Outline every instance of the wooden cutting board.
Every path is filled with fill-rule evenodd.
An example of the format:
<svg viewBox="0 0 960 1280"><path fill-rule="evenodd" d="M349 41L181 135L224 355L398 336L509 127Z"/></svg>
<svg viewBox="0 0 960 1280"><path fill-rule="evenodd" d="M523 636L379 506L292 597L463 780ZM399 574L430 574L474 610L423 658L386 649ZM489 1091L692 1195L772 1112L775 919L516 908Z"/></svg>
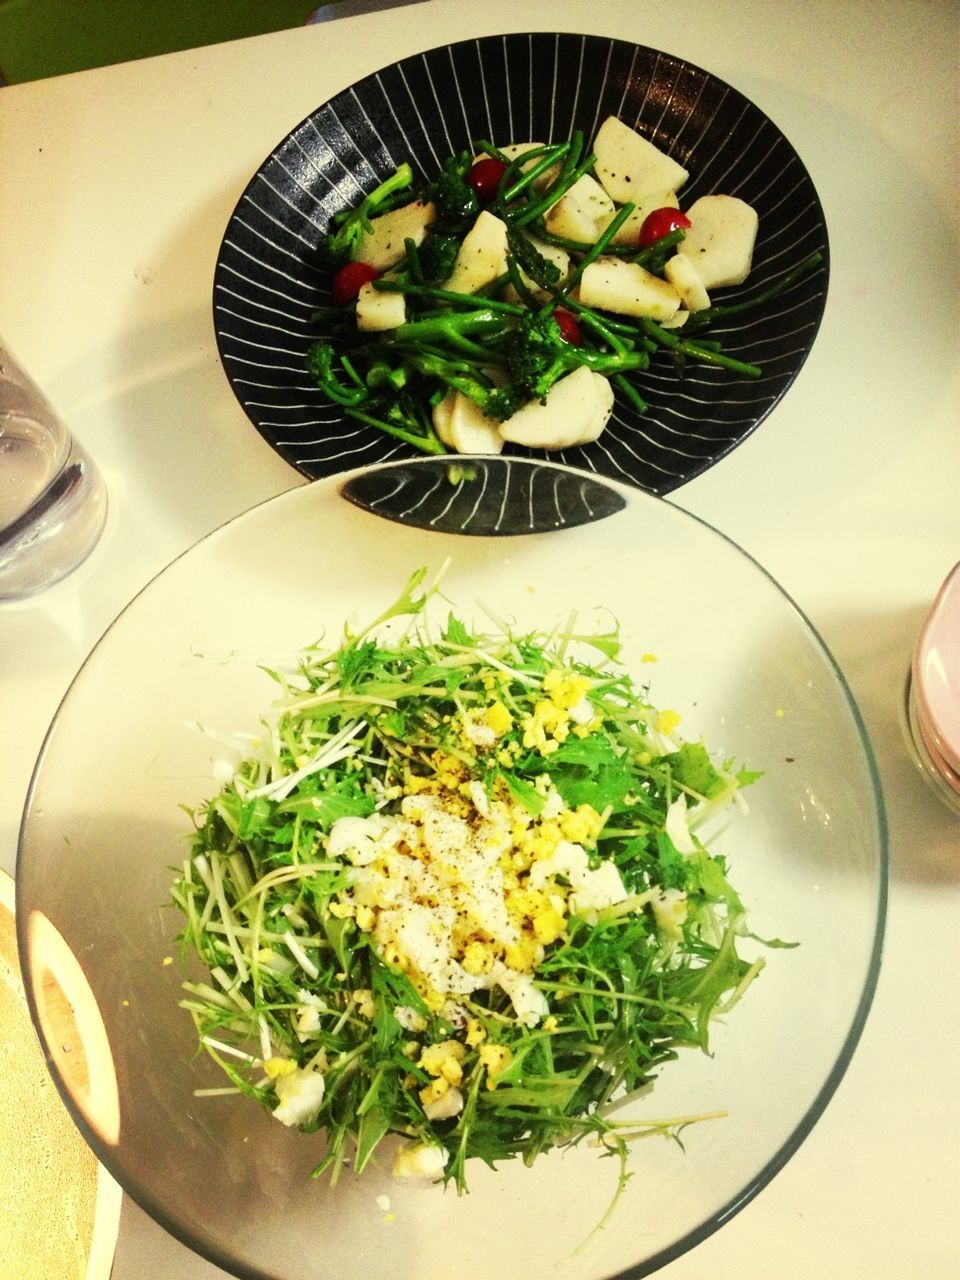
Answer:
<svg viewBox="0 0 960 1280"><path fill-rule="evenodd" d="M13 879L0 870L0 1276L14 1280L108 1280L116 1247L121 1199L120 1190L99 1163L70 1116L48 1071L25 999L16 943Z"/></svg>

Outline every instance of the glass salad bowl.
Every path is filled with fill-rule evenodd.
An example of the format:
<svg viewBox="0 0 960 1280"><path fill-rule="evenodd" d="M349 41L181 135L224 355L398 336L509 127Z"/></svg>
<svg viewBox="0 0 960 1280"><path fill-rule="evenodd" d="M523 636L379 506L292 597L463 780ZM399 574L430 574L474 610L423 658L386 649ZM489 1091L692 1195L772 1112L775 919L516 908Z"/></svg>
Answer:
<svg viewBox="0 0 960 1280"><path fill-rule="evenodd" d="M883 807L870 747L844 678L809 623L766 572L726 537L663 499L564 468L514 459L474 473L477 511L528 510L529 524L444 527L441 463L385 464L372 488L368 473L319 480L261 505L214 533L168 567L124 611L92 651L55 717L36 768L23 820L17 872L19 941L32 1014L61 1094L100 1160L133 1199L175 1236L229 1273L258 1280L409 1280L455 1266L462 1276L605 1278L648 1275L720 1227L778 1172L814 1126L852 1058L875 988L884 920L887 868ZM710 1054L684 1049L628 1107L631 1120L682 1128L682 1144L657 1135L628 1149L629 1178L615 1204L619 1167L590 1142L493 1167L472 1160L466 1193L430 1180L397 1183L392 1176L392 1136L360 1175L347 1168L335 1186L310 1175L322 1151L322 1136L286 1128L249 1098L213 1092L223 1077L197 1046L192 1020L180 1005L184 972L175 937L183 921L170 904L172 877L186 854L192 829L187 813L218 790L222 751L216 733L255 732L276 688L263 669L379 615L420 567L444 574L434 608L483 625L487 608L521 628L619 623L624 661L656 705L676 710L685 737L763 774L718 836L749 915L745 954L766 964L740 1001L711 1031ZM66 1000L74 1011L78 1034L65 1046L55 1014ZM376 505L401 490L408 499L381 515ZM578 492L593 514L582 521L574 513Z"/></svg>

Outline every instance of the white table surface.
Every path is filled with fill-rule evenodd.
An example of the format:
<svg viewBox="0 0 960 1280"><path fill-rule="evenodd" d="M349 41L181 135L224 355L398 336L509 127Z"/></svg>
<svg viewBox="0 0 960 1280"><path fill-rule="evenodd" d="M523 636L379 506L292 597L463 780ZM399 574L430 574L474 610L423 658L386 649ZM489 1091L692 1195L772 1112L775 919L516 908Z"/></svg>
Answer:
<svg viewBox="0 0 960 1280"><path fill-rule="evenodd" d="M71 579L31 602L0 608L0 860L13 871L19 819L33 761L60 699L89 649L127 601L179 552L250 505L302 482L251 427L232 396L217 358L210 309L212 271L223 227L246 180L285 133L330 95L392 59L465 36L515 30L560 29L616 35L681 55L735 85L772 117L804 157L825 207L832 248L831 291L819 338L796 384L762 427L720 465L673 493L672 500L729 534L775 576L823 635L858 699L879 763L890 824L891 896L882 972L872 1011L854 1060L814 1132L775 1180L714 1236L659 1273L667 1280L952 1280L960 1271L956 1208L960 1182L958 823L919 778L903 746L896 708L923 613L960 553L960 345L958 341L958 7L947 0L686 0L682 5L603 0L426 0L388 12L355 14L321 25L0 90L0 331L103 465L112 502L106 533L91 559ZM186 1249L126 1200L113 1280L215 1280L225 1274Z"/></svg>

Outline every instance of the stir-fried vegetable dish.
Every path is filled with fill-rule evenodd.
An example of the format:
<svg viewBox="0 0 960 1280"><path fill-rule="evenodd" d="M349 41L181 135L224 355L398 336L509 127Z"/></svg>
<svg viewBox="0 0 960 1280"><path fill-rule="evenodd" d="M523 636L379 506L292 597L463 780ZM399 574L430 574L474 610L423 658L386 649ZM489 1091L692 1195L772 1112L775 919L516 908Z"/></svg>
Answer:
<svg viewBox="0 0 960 1280"><path fill-rule="evenodd" d="M642 378L654 359L717 365L735 377L758 378L760 366L727 353L709 331L715 322L768 302L822 263L819 252L751 295L718 302L712 292L746 282L752 267L759 217L750 205L733 195L707 194L679 208L688 170L615 116L606 118L587 152L581 131L558 143L477 141L475 149L450 156L431 180L416 186L413 169L405 162L353 208L338 215L318 249L318 264L328 275L332 305L316 312L317 338L308 352L308 369L320 389L348 415L428 453L498 453L508 444L553 450L588 444L599 437L614 411L615 393L636 412L646 412Z"/></svg>

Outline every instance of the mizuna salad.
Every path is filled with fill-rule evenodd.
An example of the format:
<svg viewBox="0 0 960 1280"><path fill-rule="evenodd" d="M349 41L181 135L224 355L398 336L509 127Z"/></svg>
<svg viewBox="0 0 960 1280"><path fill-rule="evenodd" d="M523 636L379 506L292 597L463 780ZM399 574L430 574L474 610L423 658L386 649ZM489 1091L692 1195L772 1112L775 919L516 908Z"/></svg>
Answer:
<svg viewBox="0 0 960 1280"><path fill-rule="evenodd" d="M552 450L587 444L598 438L613 412L615 391L638 412L644 412L643 375L654 358L712 363L739 377L759 378L760 367L728 355L707 332L715 321L770 300L821 263L818 253L752 297L717 303L710 293L748 280L759 222L756 210L736 196L709 194L679 208L688 171L626 123L610 116L600 125L589 153L581 132L560 143L513 142L499 147L487 142L448 158L436 178L415 190L412 167L404 163L352 210L340 216L319 245L318 264L328 275L333 305L315 313L318 337L308 352L308 369L320 389L350 416L430 453L499 453L507 443Z"/></svg>
<svg viewBox="0 0 960 1280"><path fill-rule="evenodd" d="M308 648L291 675L272 669L278 697L223 788L195 812L191 849L175 878L172 898L183 915L182 949L199 954L207 973L184 983L183 1005L193 1017L201 1046L222 1069L225 1081L203 1093L248 1095L284 1124L317 1136L317 1173L362 1172L388 1135L401 1135L393 1173L439 1179L466 1190L469 1161L533 1160L545 1151L591 1138L624 1160L627 1141L646 1132L671 1132L690 1120L620 1121L620 1108L685 1047L707 1050L711 1018L733 1006L763 965L739 955L746 917L723 856L705 845L704 828L757 777L678 735L676 713L655 708L618 659L618 633L516 632L506 623L479 635L451 612L442 627L429 629L421 612L432 594L420 570L380 619L331 648Z"/></svg>

